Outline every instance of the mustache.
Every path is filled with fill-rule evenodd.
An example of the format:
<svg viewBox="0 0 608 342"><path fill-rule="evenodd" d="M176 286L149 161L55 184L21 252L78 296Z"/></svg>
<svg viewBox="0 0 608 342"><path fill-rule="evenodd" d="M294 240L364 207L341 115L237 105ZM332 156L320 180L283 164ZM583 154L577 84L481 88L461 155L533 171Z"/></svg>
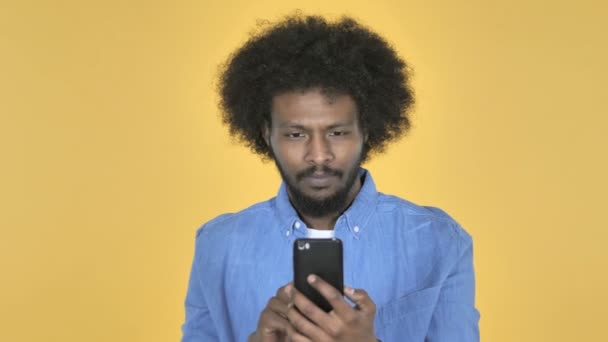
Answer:
<svg viewBox="0 0 608 342"><path fill-rule="evenodd" d="M301 181L302 179L313 175L315 172L320 173L328 174L332 176L342 177L343 173L342 171L336 170L329 167L325 165L321 165L323 166L317 167L313 166L296 174L296 179L297 181Z"/></svg>

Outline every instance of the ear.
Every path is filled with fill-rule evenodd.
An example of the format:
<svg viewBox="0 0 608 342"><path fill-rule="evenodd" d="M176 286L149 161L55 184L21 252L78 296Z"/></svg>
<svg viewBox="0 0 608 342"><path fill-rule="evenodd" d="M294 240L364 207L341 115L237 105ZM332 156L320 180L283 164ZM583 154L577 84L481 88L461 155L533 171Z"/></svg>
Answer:
<svg viewBox="0 0 608 342"><path fill-rule="evenodd" d="M264 121L264 122L262 125L262 130L261 134L267 145L268 146L270 147L270 125L268 121Z"/></svg>
<svg viewBox="0 0 608 342"><path fill-rule="evenodd" d="M362 132L363 136L363 142L364 144L367 143L369 136L369 132L367 128L365 126L364 128L359 115L358 113L357 116L357 125L358 129Z"/></svg>

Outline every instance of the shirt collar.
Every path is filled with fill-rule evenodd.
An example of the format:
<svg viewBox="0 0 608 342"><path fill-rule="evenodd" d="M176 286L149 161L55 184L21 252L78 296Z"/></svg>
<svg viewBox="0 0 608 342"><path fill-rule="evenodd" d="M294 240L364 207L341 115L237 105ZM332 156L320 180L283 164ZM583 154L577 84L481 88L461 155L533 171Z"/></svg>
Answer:
<svg viewBox="0 0 608 342"><path fill-rule="evenodd" d="M375 209L378 195L375 184L369 171L362 168L359 171L359 176L362 177L363 183L362 187L349 208L338 218L335 229L340 229L345 226L356 238L364 231L368 221ZM281 223L280 227L282 235L290 240L294 235L294 228L297 229L304 224L293 207L289 199L285 183L283 181L276 197L276 209ZM343 225L341 220L345 221Z"/></svg>

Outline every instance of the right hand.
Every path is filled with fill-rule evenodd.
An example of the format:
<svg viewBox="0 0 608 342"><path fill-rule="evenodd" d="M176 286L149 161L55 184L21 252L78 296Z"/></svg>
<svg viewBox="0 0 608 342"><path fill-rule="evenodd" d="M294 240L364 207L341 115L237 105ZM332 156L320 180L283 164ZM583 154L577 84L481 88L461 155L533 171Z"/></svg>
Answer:
<svg viewBox="0 0 608 342"><path fill-rule="evenodd" d="M260 315L256 331L249 336L248 342L280 342L285 340L286 336L292 332L293 328L291 324L287 319L287 314L291 300L291 290L293 286L292 282L278 289L274 297L270 298L266 306Z"/></svg>

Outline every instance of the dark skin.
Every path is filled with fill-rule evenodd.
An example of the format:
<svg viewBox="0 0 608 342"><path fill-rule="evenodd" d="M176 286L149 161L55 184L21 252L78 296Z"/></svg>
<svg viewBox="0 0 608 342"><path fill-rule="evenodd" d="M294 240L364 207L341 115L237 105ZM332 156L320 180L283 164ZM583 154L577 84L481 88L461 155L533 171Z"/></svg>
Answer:
<svg viewBox="0 0 608 342"><path fill-rule="evenodd" d="M291 182L308 196L317 199L327 198L345 186L348 173L357 170L366 137L359 124L356 104L350 96L345 95L327 96L315 88L304 92L289 92L273 97L271 123L264 128L263 135L273 152L275 159ZM339 216L355 198L361 187L361 183L358 179L349 191L343 207L338 211L322 216L311 216L299 211L300 216L310 228L321 229L333 229L336 221ZM295 179L295 175L312 166L318 167L325 166L343 172L343 177L331 177L313 179L309 177L299 181Z"/></svg>
<svg viewBox="0 0 608 342"><path fill-rule="evenodd" d="M334 309L327 313L318 307L293 287L292 282L278 289L276 295L270 299L266 307L261 313L257 329L249 338L249 342L272 342L285 341L304 342L317 341L322 342L329 341L376 342L373 324L376 310L375 304L364 290L345 287L345 295L357 305L353 307L343 298L341 293L319 277L312 275L306 280L325 297Z"/></svg>
<svg viewBox="0 0 608 342"><path fill-rule="evenodd" d="M333 169L343 171L343 175L357 169L366 136L358 124L356 104L350 96L342 95L329 98L316 89L301 92L290 92L273 97L272 124L265 127L263 134L277 161L299 190L314 198L321 199L331 195L344 186L346 176L323 176L297 181L294 175L313 165L325 165ZM294 288L292 283L282 286L269 301L260 315L257 329L249 338L249 342L310 341L340 341L361 342L376 341L373 324L376 306L365 290L345 287L343 292L356 306L351 306L338 291L319 277L312 275L306 280L332 304L333 310L327 314ZM357 195L362 183L357 179L349 191L344 207L339 211L320 217L300 215L309 227L319 229L333 229L337 219Z"/></svg>

